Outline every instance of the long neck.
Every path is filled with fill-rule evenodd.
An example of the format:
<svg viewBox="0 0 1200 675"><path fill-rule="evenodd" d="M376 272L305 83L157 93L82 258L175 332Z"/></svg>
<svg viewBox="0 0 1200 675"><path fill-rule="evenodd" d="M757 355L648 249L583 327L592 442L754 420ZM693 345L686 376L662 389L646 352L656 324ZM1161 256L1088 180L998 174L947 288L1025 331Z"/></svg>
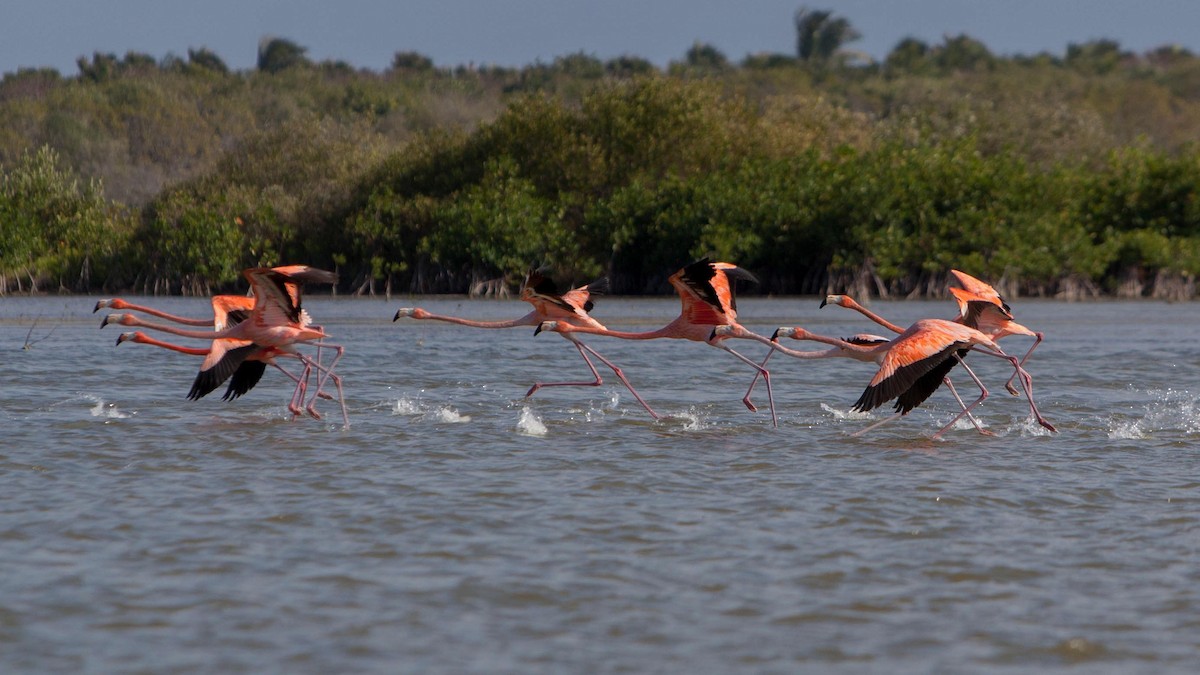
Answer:
<svg viewBox="0 0 1200 675"><path fill-rule="evenodd" d="M903 333L905 329L885 319L859 304L853 298L845 297L846 304L840 306L857 311L876 323L896 333Z"/></svg>
<svg viewBox="0 0 1200 675"><path fill-rule="evenodd" d="M837 348L831 348L826 350L816 351L805 351L795 350L785 347L777 342L771 344L774 349L788 356L800 359L818 359L842 357L850 358L852 355Z"/></svg>
<svg viewBox="0 0 1200 675"><path fill-rule="evenodd" d="M123 325L139 326L154 330L171 333L179 336L207 340L215 340L223 338L229 338L244 339L240 329L247 324L243 323L221 331L210 330L204 331L190 330L164 324L159 324L144 320L134 315L126 315L126 319L120 322Z"/></svg>
<svg viewBox="0 0 1200 675"><path fill-rule="evenodd" d="M542 320L537 312L530 312L529 314L517 319L501 321L480 321L457 317L432 314L428 313L419 318L423 320L434 320L457 324L476 328L497 329L537 325Z"/></svg>
<svg viewBox="0 0 1200 675"><path fill-rule="evenodd" d="M138 332L133 335L131 341L163 348L186 354L202 356L207 356L211 350L184 346L166 342L155 339L148 336L143 333Z"/></svg>
<svg viewBox="0 0 1200 675"><path fill-rule="evenodd" d="M136 311L140 312L168 320L179 324L195 326L206 326L211 327L215 322L211 319L196 319L174 315L166 312L149 307L129 303L125 301L121 301L121 306L116 308Z"/></svg>
<svg viewBox="0 0 1200 675"><path fill-rule="evenodd" d="M683 337L672 332L673 323L655 330L642 332L633 332L614 330L584 325L569 325L569 329L560 331L565 334L572 333L586 333L631 340L647 340L668 337Z"/></svg>

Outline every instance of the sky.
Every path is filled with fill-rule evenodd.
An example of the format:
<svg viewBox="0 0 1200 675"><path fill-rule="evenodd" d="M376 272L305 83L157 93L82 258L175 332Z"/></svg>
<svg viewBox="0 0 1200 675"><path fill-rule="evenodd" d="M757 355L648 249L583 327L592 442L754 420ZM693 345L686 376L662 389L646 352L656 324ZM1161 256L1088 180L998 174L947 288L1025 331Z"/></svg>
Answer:
<svg viewBox="0 0 1200 675"><path fill-rule="evenodd" d="M1115 39L1123 49L1140 53L1164 45L1178 45L1200 54L1200 0L590 0L150 0L0 0L0 74L26 67L54 67L65 75L77 75L76 58L98 52L121 55L134 50L160 59L170 54L186 57L188 48L209 48L236 71L254 68L260 39L280 36L305 47L310 60L342 60L357 68L385 71L397 51L416 51L431 57L437 66L476 65L522 66L580 52L605 60L623 55L641 56L661 66L680 59L697 40L713 45L735 63L751 53L795 53L794 12L803 5L846 18L864 37L847 46L881 60L902 38L913 37L938 45L946 36L969 35L1000 55L1048 53L1063 56L1068 45L1098 39Z"/></svg>

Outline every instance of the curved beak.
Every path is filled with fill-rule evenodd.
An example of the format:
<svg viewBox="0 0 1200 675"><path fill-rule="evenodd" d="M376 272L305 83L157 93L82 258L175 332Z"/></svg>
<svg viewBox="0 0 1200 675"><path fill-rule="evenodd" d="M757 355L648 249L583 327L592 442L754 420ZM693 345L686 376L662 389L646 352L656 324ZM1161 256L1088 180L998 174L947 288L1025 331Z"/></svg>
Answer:
<svg viewBox="0 0 1200 675"><path fill-rule="evenodd" d="M393 320L394 322L401 318L401 312L399 309L394 316Z"/></svg>
<svg viewBox="0 0 1200 675"><path fill-rule="evenodd" d="M779 334L782 329L783 328L777 328L773 333L771 337L771 341L773 341L773 342L778 340Z"/></svg>
<svg viewBox="0 0 1200 675"><path fill-rule="evenodd" d="M824 297L826 298L823 298L819 306L819 308L821 308L825 307L828 303L828 296Z"/></svg>

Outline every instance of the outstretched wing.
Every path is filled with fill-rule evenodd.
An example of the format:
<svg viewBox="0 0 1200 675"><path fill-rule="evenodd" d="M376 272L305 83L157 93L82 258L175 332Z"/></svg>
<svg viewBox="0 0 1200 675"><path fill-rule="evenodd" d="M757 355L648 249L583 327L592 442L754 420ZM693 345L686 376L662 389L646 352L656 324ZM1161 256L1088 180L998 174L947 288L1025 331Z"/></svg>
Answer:
<svg viewBox="0 0 1200 675"><path fill-rule="evenodd" d="M684 267L670 277L669 281L679 294L683 303L683 314L692 323L708 325L725 325L736 320L736 302L730 279L742 279L758 281L753 275L729 263L712 263L706 257Z"/></svg>
<svg viewBox="0 0 1200 675"><path fill-rule="evenodd" d="M247 357L259 349L256 345L234 340L220 340L213 340L212 350L202 365L187 396L188 400L198 400L217 388L234 374Z"/></svg>
<svg viewBox="0 0 1200 675"><path fill-rule="evenodd" d="M259 382L265 371L267 365L265 361L256 360L252 361L243 361L233 373L226 391L222 397L223 400L231 401L245 394Z"/></svg>
<svg viewBox="0 0 1200 675"><path fill-rule="evenodd" d="M857 411L863 412L871 410L905 393L925 375L948 359L953 359L953 354L956 350L969 347L970 343L955 332L948 332L933 330L922 330L908 334L902 335L886 353L878 371L853 407Z"/></svg>
<svg viewBox="0 0 1200 675"><path fill-rule="evenodd" d="M273 268L256 268L246 269L243 273L250 283L255 301L253 313L260 325L294 325L302 322L301 296L302 284L306 282L321 283L335 283L338 277L335 273L299 265Z"/></svg>

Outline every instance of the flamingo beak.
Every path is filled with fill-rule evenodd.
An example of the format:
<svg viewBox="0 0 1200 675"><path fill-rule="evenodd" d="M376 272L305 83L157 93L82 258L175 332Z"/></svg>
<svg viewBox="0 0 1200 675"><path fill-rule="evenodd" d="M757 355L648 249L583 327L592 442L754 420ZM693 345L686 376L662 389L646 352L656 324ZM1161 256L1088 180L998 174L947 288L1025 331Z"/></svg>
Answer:
<svg viewBox="0 0 1200 675"><path fill-rule="evenodd" d="M774 342L778 340L779 334L782 329L783 328L777 328L773 333L771 337L771 341ZM822 303L823 307L824 303Z"/></svg>
<svg viewBox="0 0 1200 675"><path fill-rule="evenodd" d="M543 330L543 324L538 323L540 324L535 328L534 335L535 336L539 335Z"/></svg>
<svg viewBox="0 0 1200 675"><path fill-rule="evenodd" d="M394 316L393 320L394 322L398 320L402 316L401 311L398 310Z"/></svg>
<svg viewBox="0 0 1200 675"><path fill-rule="evenodd" d="M107 326L109 322L109 317L110 319L111 315L106 315L102 320L102 322L99 328L103 328Z"/></svg>
<svg viewBox="0 0 1200 675"><path fill-rule="evenodd" d="M822 299L821 304L820 302L819 308L821 308L825 307L828 303L828 296L825 297L827 298Z"/></svg>

